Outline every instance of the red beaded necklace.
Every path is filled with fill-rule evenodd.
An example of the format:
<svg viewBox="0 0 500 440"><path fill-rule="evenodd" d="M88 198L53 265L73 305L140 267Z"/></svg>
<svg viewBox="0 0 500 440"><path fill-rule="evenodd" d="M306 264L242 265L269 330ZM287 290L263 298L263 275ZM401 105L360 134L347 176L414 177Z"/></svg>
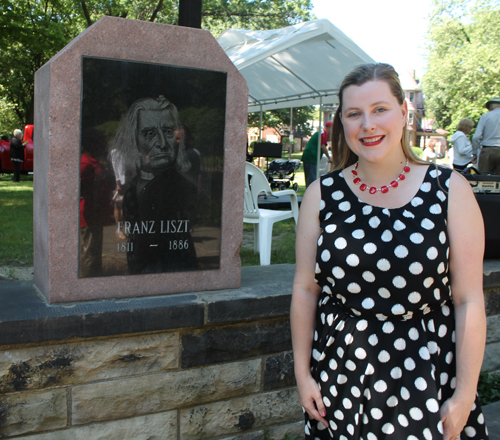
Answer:
<svg viewBox="0 0 500 440"><path fill-rule="evenodd" d="M360 184L359 190L364 191L369 187L365 183L364 184L358 175L357 170L358 166L358 162L356 162L354 169L350 170L353 175L353 182L355 185ZM394 188L398 187L400 181L405 180L405 174L410 172L410 168L408 165L408 158L406 164L403 168L402 174L401 172L398 177L390 183L390 187ZM371 187L369 189L369 194L375 194L379 191L385 194L389 192L389 186L385 185L379 188Z"/></svg>

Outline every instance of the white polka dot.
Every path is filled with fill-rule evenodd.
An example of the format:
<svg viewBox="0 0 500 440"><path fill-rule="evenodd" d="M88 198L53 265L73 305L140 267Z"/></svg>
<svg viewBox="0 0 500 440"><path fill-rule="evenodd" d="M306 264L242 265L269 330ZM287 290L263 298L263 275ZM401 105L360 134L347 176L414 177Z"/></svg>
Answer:
<svg viewBox="0 0 500 440"><path fill-rule="evenodd" d="M433 440L432 434L429 428L425 428L423 431L423 433L425 440Z"/></svg>
<svg viewBox="0 0 500 440"><path fill-rule="evenodd" d="M442 213L442 209L440 205L438 204L434 204L429 208L429 212L432 214L433 214L437 215Z"/></svg>
<svg viewBox="0 0 500 440"><path fill-rule="evenodd" d="M393 434L395 430L394 426L390 423L387 423L382 426L382 432L388 435Z"/></svg>
<svg viewBox="0 0 500 440"><path fill-rule="evenodd" d="M342 202L338 205L338 209L344 212L346 212L350 210L351 206L349 202L347 201L343 202Z"/></svg>
<svg viewBox="0 0 500 440"><path fill-rule="evenodd" d="M390 242L392 240L393 236L391 231L390 230L386 230L382 233L381 240L385 242Z"/></svg>
<svg viewBox="0 0 500 440"><path fill-rule="evenodd" d="M321 260L324 262L328 262L330 260L331 256L330 252L326 249L321 253Z"/></svg>
<svg viewBox="0 0 500 440"><path fill-rule="evenodd" d="M378 420L382 418L383 417L383 413L380 409L376 408L372 408L370 412L371 416L375 419Z"/></svg>
<svg viewBox="0 0 500 440"><path fill-rule="evenodd" d="M406 286L407 283L404 277L400 276L395 276L392 281L393 285L397 288L402 289Z"/></svg>
<svg viewBox="0 0 500 440"><path fill-rule="evenodd" d="M418 390L423 391L427 389L427 383L424 378L420 377L415 380L415 386Z"/></svg>
<svg viewBox="0 0 500 440"><path fill-rule="evenodd" d="M337 383L341 385L342 384L346 383L348 379L347 376L340 374L337 377Z"/></svg>
<svg viewBox="0 0 500 440"><path fill-rule="evenodd" d="M431 189L431 183L429 182L423 182L420 188L423 192L429 192Z"/></svg>
<svg viewBox="0 0 500 440"><path fill-rule="evenodd" d="M479 415L477 419L478 423L482 425L483 423L484 425L485 420L483 415L482 413L480 414Z"/></svg>
<svg viewBox="0 0 500 440"><path fill-rule="evenodd" d="M318 247L321 247L323 243L323 235L320 235L317 242Z"/></svg>
<svg viewBox="0 0 500 440"><path fill-rule="evenodd" d="M386 322L382 327L382 331L387 334L391 334L394 330L395 328L393 323L391 322Z"/></svg>
<svg viewBox="0 0 500 440"><path fill-rule="evenodd" d="M332 358L329 362L329 368L332 370L336 370L338 366L338 365L335 359Z"/></svg>
<svg viewBox="0 0 500 440"><path fill-rule="evenodd" d="M358 387L354 386L352 387L351 388L351 393L354 397L359 398L361 395L361 393Z"/></svg>
<svg viewBox="0 0 500 440"><path fill-rule="evenodd" d="M366 358L367 354L365 350L363 348L359 347L355 350L355 356L359 359L361 360Z"/></svg>
<svg viewBox="0 0 500 440"><path fill-rule="evenodd" d="M414 197L411 201L411 205L415 207L417 207L423 204L423 200L419 197Z"/></svg>
<svg viewBox="0 0 500 440"><path fill-rule="evenodd" d="M438 301L441 297L441 293L439 289L437 288L435 288L433 294L434 292L434 296Z"/></svg>
<svg viewBox="0 0 500 440"><path fill-rule="evenodd" d="M388 289L384 288L380 288L378 291L379 295L383 298L387 299L391 297L390 291Z"/></svg>
<svg viewBox="0 0 500 440"><path fill-rule="evenodd" d="M369 432L367 435L367 440L378 440L378 438L373 433ZM364 424L367 424L368 423L368 419L367 422ZM366 414L365 415L366 417Z"/></svg>
<svg viewBox="0 0 500 440"><path fill-rule="evenodd" d="M446 325L443 324L439 326L438 332L438 336L442 338L443 337L447 334L447 329Z"/></svg>
<svg viewBox="0 0 500 440"><path fill-rule="evenodd" d="M321 200L320 205L320 210L323 210L325 207L326 206L325 201Z"/></svg>
<svg viewBox="0 0 500 440"><path fill-rule="evenodd" d="M333 314L329 314L327 317L327 322L329 326L332 326L334 318L334 315Z"/></svg>
<svg viewBox="0 0 500 440"><path fill-rule="evenodd" d="M372 206L368 205L365 205L362 209L363 214L365 215L369 215L372 211L373 210Z"/></svg>
<svg viewBox="0 0 500 440"><path fill-rule="evenodd" d="M420 233L412 233L410 236L410 240L415 244L421 244L424 240L424 236Z"/></svg>
<svg viewBox="0 0 500 440"><path fill-rule="evenodd" d="M405 359L404 364L405 369L409 371L413 371L414 370L416 366L415 361L411 358L409 357Z"/></svg>
<svg viewBox="0 0 500 440"><path fill-rule="evenodd" d="M346 368L351 371L355 371L356 369L356 365L353 361L349 360L347 360L345 364Z"/></svg>
<svg viewBox="0 0 500 440"><path fill-rule="evenodd" d="M395 248L394 252L397 258L404 258L407 256L409 252L407 247L403 245L399 245Z"/></svg>
<svg viewBox="0 0 500 440"><path fill-rule="evenodd" d="M426 401L426 406L429 411L433 413L435 413L439 411L439 405L437 401L433 398L431 398Z"/></svg>
<svg viewBox="0 0 500 440"><path fill-rule="evenodd" d="M344 237L340 237L336 239L334 243L335 247L340 250L345 249L347 245L347 242Z"/></svg>
<svg viewBox="0 0 500 440"><path fill-rule="evenodd" d="M317 349L313 349L312 354L313 358L317 361L319 361L321 354Z"/></svg>
<svg viewBox="0 0 500 440"><path fill-rule="evenodd" d="M419 349L419 356L424 360L429 360L430 358L430 354L428 348L424 346Z"/></svg>
<svg viewBox="0 0 500 440"><path fill-rule="evenodd" d="M423 284L424 286L424 287L428 288L433 284L434 280L432 277L429 277L425 279Z"/></svg>
<svg viewBox="0 0 500 440"><path fill-rule="evenodd" d="M388 260L386 259L381 259L377 261L377 266L379 270L383 271L387 271L389 270L391 266Z"/></svg>
<svg viewBox="0 0 500 440"><path fill-rule="evenodd" d="M444 372L440 374L440 384L442 385L446 385L448 382L448 377L449 379L448 373Z"/></svg>
<svg viewBox="0 0 500 440"><path fill-rule="evenodd" d="M331 199L337 200L337 201L342 199L344 197L344 193L342 191L338 190L336 191L334 191L331 196L333 198Z"/></svg>
<svg viewBox="0 0 500 440"><path fill-rule="evenodd" d="M408 400L410 398L410 394L407 388L405 387L401 387L400 393L402 398L405 400Z"/></svg>
<svg viewBox="0 0 500 440"><path fill-rule="evenodd" d="M337 354L340 359L342 359L344 355L344 351L342 347L338 347L337 350Z"/></svg>
<svg viewBox="0 0 500 440"><path fill-rule="evenodd" d="M400 231L405 229L406 227L406 225L402 222L400 220L396 220L394 223L393 227L396 231Z"/></svg>
<svg viewBox="0 0 500 440"><path fill-rule="evenodd" d="M329 390L331 395L334 397L336 397L338 394L338 392L335 385L332 385Z"/></svg>
<svg viewBox="0 0 500 440"><path fill-rule="evenodd" d="M435 332L435 328L434 319L433 321L432 319L428 321L427 326L428 330L433 333Z"/></svg>
<svg viewBox="0 0 500 440"><path fill-rule="evenodd" d="M435 248L437 247L430 247L427 251L426 255L429 260L434 260L438 255L438 250Z"/></svg>
<svg viewBox="0 0 500 440"><path fill-rule="evenodd" d="M338 279L342 279L345 275L345 273L343 269L337 266L333 268L332 271L333 276Z"/></svg>
<svg viewBox="0 0 500 440"><path fill-rule="evenodd" d="M356 283L351 283L347 286L347 290L351 293L356 294L360 292L361 291L361 287Z"/></svg>
<svg viewBox="0 0 500 440"><path fill-rule="evenodd" d="M396 304L391 308L391 312L395 315L403 315L406 311L402 304Z"/></svg>
<svg viewBox="0 0 500 440"><path fill-rule="evenodd" d="M330 277L326 277L327 281L333 286L335 285L335 281L334 279ZM326 300L328 299L327 297Z"/></svg>
<svg viewBox="0 0 500 440"><path fill-rule="evenodd" d="M356 229L356 230L352 232L352 236L356 239L360 239L364 238L365 234L365 232L361 229Z"/></svg>
<svg viewBox="0 0 500 440"><path fill-rule="evenodd" d="M374 282L375 280L375 276L372 272L368 271L364 271L362 275L363 279L368 282Z"/></svg>
<svg viewBox="0 0 500 440"><path fill-rule="evenodd" d="M347 345L353 344L352 343L354 339L351 333L348 333L345 337L344 339L346 344Z"/></svg>
<svg viewBox="0 0 500 440"><path fill-rule="evenodd" d="M330 224L325 227L325 231L328 233L332 233L337 229L337 225L335 224Z"/></svg>
<svg viewBox="0 0 500 440"><path fill-rule="evenodd" d="M438 190L436 193L436 195L442 202L446 200L446 195L442 192L444 191Z"/></svg>
<svg viewBox="0 0 500 440"><path fill-rule="evenodd" d="M399 414L398 417L398 421L400 425L404 427L408 427L409 425L409 423L407 417L402 414ZM415 440L419 440L416 438L415 436ZM411 436L407 438L410 439Z"/></svg>
<svg viewBox="0 0 500 440"><path fill-rule="evenodd" d="M381 350L378 356L378 358L379 362L383 363L387 363L390 359L390 354L385 350Z"/></svg>
<svg viewBox="0 0 500 440"><path fill-rule="evenodd" d="M356 219L356 215L353 214L353 215L346 219L345 222L346 223L351 224L349 223L354 223Z"/></svg>
<svg viewBox="0 0 500 440"><path fill-rule="evenodd" d="M337 409L334 413L335 418L339 420L343 420L344 419L344 415L342 411L338 410Z"/></svg>
<svg viewBox="0 0 500 440"><path fill-rule="evenodd" d="M325 215L325 220L329 220L329 219L332 215L332 213L330 212Z"/></svg>
<svg viewBox="0 0 500 440"><path fill-rule="evenodd" d="M422 419L423 417L423 413L419 408L415 407L414 407L410 409L409 414L412 419L418 421Z"/></svg>
<svg viewBox="0 0 500 440"><path fill-rule="evenodd" d="M344 398L342 402L345 409L351 409L353 405L352 406L352 402L348 398Z"/></svg>
<svg viewBox="0 0 500 440"><path fill-rule="evenodd" d="M329 399L325 396L323 398L324 405L327 407L330 407L331 405L331 403Z"/></svg>
<svg viewBox="0 0 500 440"><path fill-rule="evenodd" d="M444 316L449 316L450 314L450 309L447 305L443 305L441 308L441 311Z"/></svg>
<svg viewBox="0 0 500 440"><path fill-rule="evenodd" d="M476 430L474 428L470 426L466 426L464 430L466 434L469 438L472 438L476 436Z"/></svg>
<svg viewBox="0 0 500 440"><path fill-rule="evenodd" d="M413 262L409 267L409 271L414 275L418 275L423 272L423 267L421 263L417 262Z"/></svg>
<svg viewBox="0 0 500 440"><path fill-rule="evenodd" d="M395 367L391 370L390 374L393 379L398 379L402 377L402 369L399 367Z"/></svg>
<svg viewBox="0 0 500 440"><path fill-rule="evenodd" d="M443 230L442 232L440 232L439 236L439 240L443 245L446 241L446 234Z"/></svg>
<svg viewBox="0 0 500 440"><path fill-rule="evenodd" d="M376 228L380 225L381 221L377 216L374 216L370 218L368 223L369 223L370 226L375 229Z"/></svg>
<svg viewBox="0 0 500 440"><path fill-rule="evenodd" d="M358 321L356 325L356 329L359 331L363 331L367 329L368 325L368 322L366 320L362 319L363 320Z"/></svg>
<svg viewBox="0 0 500 440"><path fill-rule="evenodd" d="M352 424L348 424L347 427L347 429L350 435L352 436L354 433L354 426ZM347 437L346 440L348 440Z"/></svg>
<svg viewBox="0 0 500 440"><path fill-rule="evenodd" d="M364 252L371 255L372 254L376 252L377 248L377 246L373 243L366 243L363 247Z"/></svg>
<svg viewBox="0 0 500 440"><path fill-rule="evenodd" d="M373 299L369 298L367 298L362 301L362 304L361 304L364 309L368 310L374 307L375 303L374 303Z"/></svg>
<svg viewBox="0 0 500 440"><path fill-rule="evenodd" d="M368 342L373 346L377 345L378 341L378 337L374 334L373 334L368 338Z"/></svg>
<svg viewBox="0 0 500 440"><path fill-rule="evenodd" d="M421 225L424 229L428 230L432 230L434 228L435 224L430 220L426 218L424 218L421 223Z"/></svg>
<svg viewBox="0 0 500 440"><path fill-rule="evenodd" d="M358 266L359 264L359 257L355 254L351 254L347 256L346 261L349 266L354 267Z"/></svg>
<svg viewBox="0 0 500 440"><path fill-rule="evenodd" d="M438 273L441 274L445 271L445 266L443 262L441 262L438 267L437 270Z"/></svg>
<svg viewBox="0 0 500 440"><path fill-rule="evenodd" d="M332 177L327 177L329 178L325 178L322 182L322 183L324 186L328 186L328 187L332 185L334 181Z"/></svg>
<svg viewBox="0 0 500 440"><path fill-rule="evenodd" d="M411 340L412 339L414 341L418 340L419 334L418 330L416 328L412 327L409 331L408 334Z"/></svg>
<svg viewBox="0 0 500 440"><path fill-rule="evenodd" d="M389 209L385 208L383 210L382 208L382 213L388 217L392 216L391 215Z"/></svg>
<svg viewBox="0 0 500 440"><path fill-rule="evenodd" d="M405 350L406 346L406 342L403 338L399 338L394 342L394 346L396 350L401 351Z"/></svg>

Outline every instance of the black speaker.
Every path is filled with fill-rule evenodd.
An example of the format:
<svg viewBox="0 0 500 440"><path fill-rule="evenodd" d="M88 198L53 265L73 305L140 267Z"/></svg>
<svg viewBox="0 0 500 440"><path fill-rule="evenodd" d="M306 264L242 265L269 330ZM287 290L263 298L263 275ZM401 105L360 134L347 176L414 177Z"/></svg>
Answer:
<svg viewBox="0 0 500 440"><path fill-rule="evenodd" d="M500 194L482 194L476 193L476 198L483 216L485 229L485 252L484 259L500 259Z"/></svg>

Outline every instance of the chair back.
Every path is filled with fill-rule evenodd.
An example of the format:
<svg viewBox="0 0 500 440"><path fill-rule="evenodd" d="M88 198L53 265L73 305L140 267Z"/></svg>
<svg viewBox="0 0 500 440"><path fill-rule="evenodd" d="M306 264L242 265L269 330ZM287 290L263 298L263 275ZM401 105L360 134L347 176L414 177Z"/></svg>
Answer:
<svg viewBox="0 0 500 440"><path fill-rule="evenodd" d="M267 179L261 170L253 164L246 162L245 177L244 215L244 217L258 219L259 215L258 198L259 194L263 192L269 195L273 195Z"/></svg>

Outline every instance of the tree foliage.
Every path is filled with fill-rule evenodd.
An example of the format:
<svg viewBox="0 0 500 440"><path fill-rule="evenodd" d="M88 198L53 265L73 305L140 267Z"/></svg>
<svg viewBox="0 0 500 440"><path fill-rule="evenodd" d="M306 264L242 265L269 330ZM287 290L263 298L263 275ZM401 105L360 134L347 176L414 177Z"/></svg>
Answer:
<svg viewBox="0 0 500 440"><path fill-rule="evenodd" d="M426 97L426 107L430 115L435 118L437 128L444 128L453 133L460 119L469 118L477 122L482 114L486 112L484 105L492 96L500 96L500 13L500 2L491 0L435 0L434 10L431 15L428 36L428 60L427 71L423 78L423 87Z"/></svg>
<svg viewBox="0 0 500 440"><path fill-rule="evenodd" d="M33 122L34 86L34 73L53 56L81 32L105 15L170 24L177 24L179 0L0 0L0 103L16 113L20 125ZM283 27L310 19L312 7L311 0L204 0L202 13L203 17L202 27L212 32L216 37L224 30L232 27L257 30ZM3 131L14 127L1 127Z"/></svg>
<svg viewBox="0 0 500 440"><path fill-rule="evenodd" d="M267 111L262 113L262 126L276 129L281 135L289 136L290 116L290 108L282 109ZM313 106L306 106L293 109L293 115L292 124L295 131L301 132L307 135L311 135L311 128L310 121L317 118L317 109ZM248 120L248 127L259 127L260 121L260 112L249 113Z"/></svg>

